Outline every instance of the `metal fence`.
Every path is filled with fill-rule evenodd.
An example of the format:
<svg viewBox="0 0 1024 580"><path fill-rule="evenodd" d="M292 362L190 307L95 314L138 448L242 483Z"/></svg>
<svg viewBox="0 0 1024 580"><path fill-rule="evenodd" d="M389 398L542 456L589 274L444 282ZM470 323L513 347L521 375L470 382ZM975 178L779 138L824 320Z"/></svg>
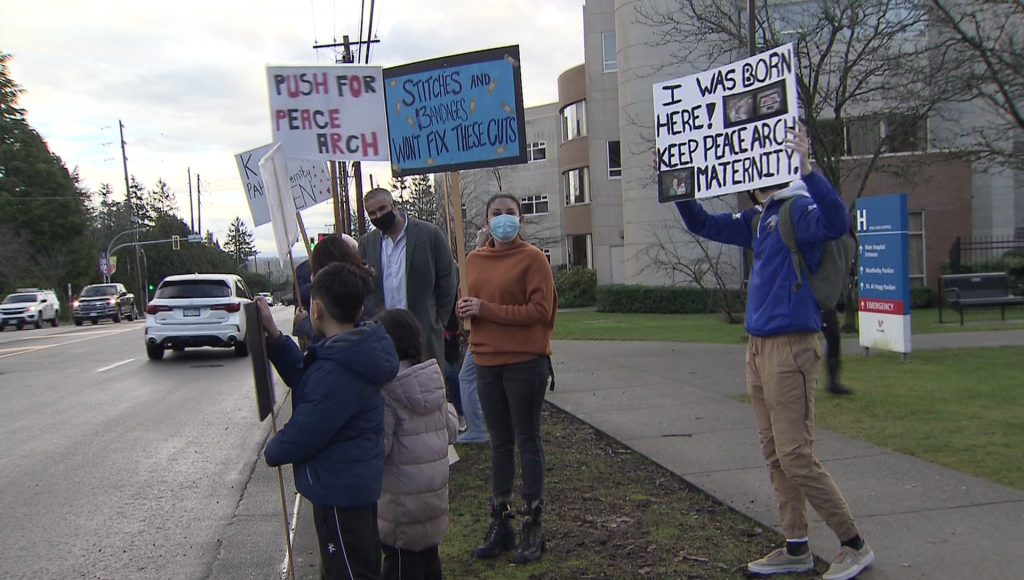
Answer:
<svg viewBox="0 0 1024 580"><path fill-rule="evenodd" d="M1001 236L986 237L982 236L968 237L957 237L949 251L949 269L951 274L958 274L963 273L963 268L969 264L978 264L1004 257L1009 251L1020 250L1014 254L1024 253L1024 230L1018 230L1016 236Z"/></svg>

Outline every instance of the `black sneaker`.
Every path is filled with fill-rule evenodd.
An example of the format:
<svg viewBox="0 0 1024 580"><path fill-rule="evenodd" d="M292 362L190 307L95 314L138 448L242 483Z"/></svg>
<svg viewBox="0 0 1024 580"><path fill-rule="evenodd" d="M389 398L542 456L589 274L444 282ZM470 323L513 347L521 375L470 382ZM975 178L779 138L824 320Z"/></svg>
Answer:
<svg viewBox="0 0 1024 580"><path fill-rule="evenodd" d="M523 510L524 519L521 534L519 547L511 559L512 564L523 564L539 560L546 550L546 534L541 519L544 508L543 499L533 502Z"/></svg>
<svg viewBox="0 0 1024 580"><path fill-rule="evenodd" d="M509 551L515 548L515 535L511 522L514 516L508 501L491 501L491 522L482 544L471 551L472 558L482 559L494 559L502 552Z"/></svg>

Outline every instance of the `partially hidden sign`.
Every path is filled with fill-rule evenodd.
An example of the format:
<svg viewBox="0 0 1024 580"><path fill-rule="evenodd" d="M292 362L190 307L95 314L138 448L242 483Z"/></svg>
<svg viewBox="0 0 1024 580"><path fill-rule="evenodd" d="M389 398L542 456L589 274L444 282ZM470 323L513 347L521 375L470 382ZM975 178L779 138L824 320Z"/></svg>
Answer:
<svg viewBox="0 0 1024 580"><path fill-rule="evenodd" d="M654 101L660 202L706 198L789 182L800 178L800 157L784 147L788 129L794 129L798 122L796 67L793 45L789 44L719 68L654 85Z"/></svg>
<svg viewBox="0 0 1024 580"><path fill-rule="evenodd" d="M526 163L525 124L519 46L509 46L413 63L384 70L385 90L392 170L394 177Z"/></svg>
<svg viewBox="0 0 1024 580"><path fill-rule="evenodd" d="M288 158L357 161L388 161L387 135L381 67L358 65L326 65L321 66L268 66L267 71L273 143L281 143Z"/></svg>
<svg viewBox="0 0 1024 580"><path fill-rule="evenodd" d="M911 351L911 318L908 216L907 197L906 193L859 198L856 203L856 228L859 248L858 265L858 309L860 346L867 348L882 349L906 354Z"/></svg>
<svg viewBox="0 0 1024 580"><path fill-rule="evenodd" d="M301 210L331 199L330 177L326 165L323 161L312 159L298 159L288 158L289 181L296 209ZM270 222L270 214L265 192L265 186L259 168L259 161L270 151L272 143L235 155L236 161L241 179L245 188L249 207L256 227Z"/></svg>

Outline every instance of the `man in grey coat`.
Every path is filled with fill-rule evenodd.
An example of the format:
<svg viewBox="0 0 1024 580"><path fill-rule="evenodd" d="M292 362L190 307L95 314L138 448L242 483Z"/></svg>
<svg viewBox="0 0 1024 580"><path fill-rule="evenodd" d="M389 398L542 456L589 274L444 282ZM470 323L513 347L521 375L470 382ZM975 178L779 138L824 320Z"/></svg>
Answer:
<svg viewBox="0 0 1024 580"><path fill-rule="evenodd" d="M421 221L396 210L391 192L382 188L374 188L364 195L365 211L375 229L362 236L359 241L359 254L375 271L375 284L374 293L367 303L367 315L372 316L384 310L397 308L410 310L422 327L424 347L427 357L436 359L442 365L444 360L444 324L451 312L456 298L456 287L453 260L449 243L439 228L432 224Z"/></svg>

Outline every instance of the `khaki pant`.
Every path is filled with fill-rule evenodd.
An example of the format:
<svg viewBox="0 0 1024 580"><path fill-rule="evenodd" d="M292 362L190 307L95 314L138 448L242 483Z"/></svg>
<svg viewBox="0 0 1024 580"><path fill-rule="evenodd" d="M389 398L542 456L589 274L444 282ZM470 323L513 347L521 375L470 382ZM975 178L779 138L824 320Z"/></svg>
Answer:
<svg viewBox="0 0 1024 580"><path fill-rule="evenodd" d="M807 506L808 502L842 541L849 540L859 533L847 504L833 480L812 453L816 388L822 355L817 333L797 333L765 338L750 336L746 358L747 385L758 426L759 441L775 488L783 531L788 540L808 537Z"/></svg>

